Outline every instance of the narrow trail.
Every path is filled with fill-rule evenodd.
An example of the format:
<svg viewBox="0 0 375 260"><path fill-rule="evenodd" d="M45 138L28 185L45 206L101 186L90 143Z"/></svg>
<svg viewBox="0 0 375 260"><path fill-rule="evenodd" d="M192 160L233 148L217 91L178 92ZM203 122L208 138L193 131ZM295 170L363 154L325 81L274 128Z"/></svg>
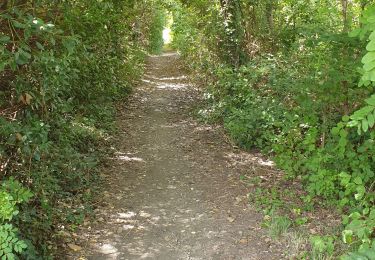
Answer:
<svg viewBox="0 0 375 260"><path fill-rule="evenodd" d="M162 260L175 259L283 259L282 245L267 237L267 231L260 229L261 217L248 203L247 194L251 190L239 182L239 176L245 172L266 167L259 164L260 158L234 149L226 140L220 127L205 126L195 121L190 115L192 105L196 102L196 92L181 69L178 54L168 53L161 56L149 58L146 74L141 84L121 111L118 123L123 132L117 137L116 152L105 174L107 181L102 202L95 211L98 221L86 226L79 233L80 239L79 244L84 248L79 252L82 258L76 255L69 259L158 259Z"/></svg>

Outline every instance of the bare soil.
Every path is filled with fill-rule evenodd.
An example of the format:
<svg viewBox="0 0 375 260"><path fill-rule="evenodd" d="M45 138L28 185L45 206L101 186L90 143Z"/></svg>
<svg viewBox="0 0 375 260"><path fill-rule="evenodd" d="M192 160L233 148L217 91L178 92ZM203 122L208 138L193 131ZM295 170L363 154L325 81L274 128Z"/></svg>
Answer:
<svg viewBox="0 0 375 260"><path fill-rule="evenodd" d="M70 247L69 259L181 259L186 260L213 259L283 259L285 249L281 242L270 239L267 235L267 231L260 228L262 217L249 203L250 188L240 182L240 176L254 171L271 169L268 163L255 155L241 151L231 145L220 126L207 126L195 120L191 112L197 101L198 92L190 83L180 64L178 55L173 53L166 54L149 58L146 75L129 100L123 106L119 114L118 123L121 130L116 138L115 157L110 159L110 166L102 173L106 176L101 202L95 211L97 221L87 224L78 232L78 238L74 245Z"/></svg>

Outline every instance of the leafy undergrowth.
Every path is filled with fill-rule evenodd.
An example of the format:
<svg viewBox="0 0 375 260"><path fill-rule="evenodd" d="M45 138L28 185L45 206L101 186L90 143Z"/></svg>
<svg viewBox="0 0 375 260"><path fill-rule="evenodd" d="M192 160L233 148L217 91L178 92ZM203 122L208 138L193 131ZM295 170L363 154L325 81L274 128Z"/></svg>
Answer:
<svg viewBox="0 0 375 260"><path fill-rule="evenodd" d="M163 12L156 1L93 1L87 0L54 2L43 0L32 1L3 1L0 5L0 208L0 259L50 259L57 253L57 244L61 245L66 238L66 234L71 233L92 214L92 199L100 182L100 165L106 155L114 129L115 114L114 103L127 95L143 71L143 63L147 50L158 51L163 28ZM142 25L136 22L141 13L143 18Z"/></svg>
<svg viewBox="0 0 375 260"><path fill-rule="evenodd" d="M289 258L294 259L334 259L350 249L347 245L341 242L341 218L340 214L334 206L328 206L320 202L322 198L311 198L304 189L300 180L287 180L282 172L270 168L256 169L245 175L241 176L240 181L252 191L248 195L249 203L264 215L262 227L267 228L271 237L275 239L282 240L287 246L286 252Z"/></svg>
<svg viewBox="0 0 375 260"><path fill-rule="evenodd" d="M251 196L256 204L265 210L267 220L266 225L277 235L281 230L298 227L296 234L291 236L296 238L299 253L292 256L318 259L333 259L356 249L369 250L373 243L375 220L373 173L374 132L358 135L357 130L350 126L356 116L344 116L336 125L332 121L330 127L325 131L319 120L315 122L313 111L317 111L314 106L305 111L300 107L291 109L285 106L278 97L265 95L263 91L253 90L247 87L262 81L264 74L256 75L256 70L263 71L264 65L246 65L237 70L218 68L216 85L205 94L206 106L198 112L204 121L223 123L229 135L243 148L250 150L255 148L274 159L276 165L283 173L274 172L256 177L251 177L251 181L258 187ZM280 85L286 71L277 67L273 73L280 73L276 79ZM372 109L372 99L367 99L368 106ZM363 122L360 126L363 132ZM322 226L326 230L320 230ZM286 239L291 240L290 235Z"/></svg>
<svg viewBox="0 0 375 260"><path fill-rule="evenodd" d="M180 51L198 84L205 87L205 107L198 112L204 121L223 124L231 138L241 147L248 150L256 149L273 159L277 168L283 171L283 175L273 172L258 177L248 176L258 187L250 197L265 210L266 218L265 223L275 235L299 226L307 233L300 257L319 259L339 257L349 251L371 252L374 243L375 228L375 131L375 98L373 94L375 83L375 37L374 28L375 6L368 3L348 5L348 1L341 1L341 5L320 2L316 3L300 1L274 1L257 2L241 1L223 1L215 6L208 1L194 1L176 7L174 44ZM345 14L347 19L342 20L340 14Z"/></svg>

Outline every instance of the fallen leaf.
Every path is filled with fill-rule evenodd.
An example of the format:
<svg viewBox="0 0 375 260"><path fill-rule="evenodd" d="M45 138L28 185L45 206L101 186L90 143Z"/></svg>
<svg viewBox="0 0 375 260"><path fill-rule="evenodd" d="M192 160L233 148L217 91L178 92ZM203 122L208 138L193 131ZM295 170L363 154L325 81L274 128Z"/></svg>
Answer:
<svg viewBox="0 0 375 260"><path fill-rule="evenodd" d="M21 134L20 133L16 133L16 140L18 141L22 141L22 137L23 138Z"/></svg>
<svg viewBox="0 0 375 260"><path fill-rule="evenodd" d="M26 93L22 95L19 98L19 102L23 103L25 105L29 105L31 104L32 96L30 94Z"/></svg>
<svg viewBox="0 0 375 260"><path fill-rule="evenodd" d="M59 234L60 235L64 237L71 237L71 234L65 231L60 231Z"/></svg>
<svg viewBox="0 0 375 260"><path fill-rule="evenodd" d="M235 220L235 218L229 217L226 219L231 223L233 223Z"/></svg>
<svg viewBox="0 0 375 260"><path fill-rule="evenodd" d="M238 243L243 244L247 244L248 242L249 241L245 238L242 239L238 241L240 242Z"/></svg>
<svg viewBox="0 0 375 260"><path fill-rule="evenodd" d="M233 204L237 206L242 202L242 198L238 197L234 198L236 199L236 202Z"/></svg>
<svg viewBox="0 0 375 260"><path fill-rule="evenodd" d="M83 250L81 249L83 248L79 246L74 244L67 244L69 248L76 252L79 251Z"/></svg>
<svg viewBox="0 0 375 260"><path fill-rule="evenodd" d="M30 105L32 97L30 94L26 93L25 96L25 100L27 105Z"/></svg>

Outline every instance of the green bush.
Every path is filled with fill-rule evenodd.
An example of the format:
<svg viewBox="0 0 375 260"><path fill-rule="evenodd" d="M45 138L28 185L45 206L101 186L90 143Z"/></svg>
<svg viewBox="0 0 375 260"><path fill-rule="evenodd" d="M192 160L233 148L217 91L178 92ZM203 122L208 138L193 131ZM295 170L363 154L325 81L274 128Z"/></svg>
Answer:
<svg viewBox="0 0 375 260"><path fill-rule="evenodd" d="M175 45L187 61L187 66L193 70L199 83L206 86L205 93L206 107L199 112L208 121L222 122L232 138L243 148L260 150L272 157L280 169L284 170L286 178L302 180L309 197L321 205L337 205L343 216L343 241L354 247L366 248L372 243L374 234L373 212L375 199L374 186L375 163L374 158L375 95L368 98L373 92L375 48L374 27L374 6L362 1L343 6L329 2L309 3L301 1L239 1L223 1L216 5L206 1L194 1L181 5L175 12ZM331 255L331 241L314 239L317 246L316 256L328 247ZM227 53L233 53L234 46L242 50L236 54L247 54L238 62L227 58ZM225 44L234 41L237 46Z"/></svg>
<svg viewBox="0 0 375 260"><path fill-rule="evenodd" d="M162 35L154 35L150 41L150 28L160 28L160 5L155 1L119 1L115 0L101 1L80 0L76 1L55 1L37 0L28 1L4 1L0 5L0 179L3 184L0 190L0 258L5 259L15 259L23 253L32 258L48 258L53 253L46 243L54 239L60 225L73 229L91 211L90 198L99 178L97 167L103 156L102 144L106 144L109 135L114 130L115 110L113 102L124 97L131 91L131 87L143 72L143 63L147 50L156 41L160 41ZM137 20L141 14L144 19L141 24Z"/></svg>

